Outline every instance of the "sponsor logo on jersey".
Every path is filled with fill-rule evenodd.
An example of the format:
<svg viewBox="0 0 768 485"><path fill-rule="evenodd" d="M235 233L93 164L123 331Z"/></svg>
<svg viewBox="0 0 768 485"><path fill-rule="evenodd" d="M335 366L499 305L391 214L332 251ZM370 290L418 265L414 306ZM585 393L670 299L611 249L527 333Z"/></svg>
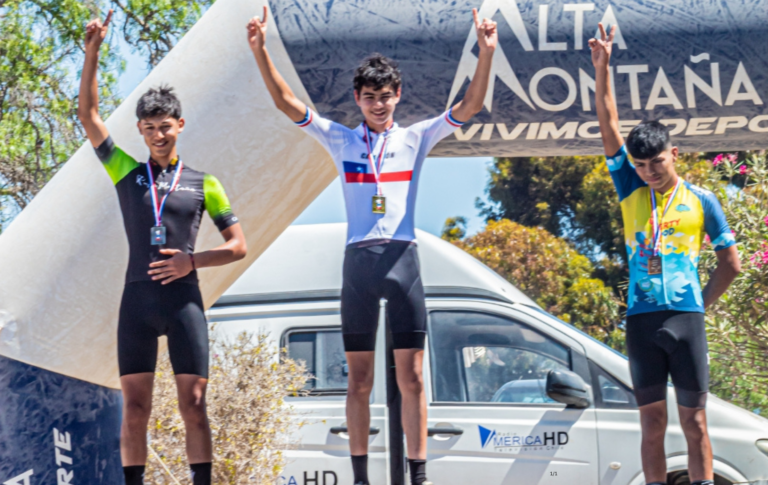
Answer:
<svg viewBox="0 0 768 485"><path fill-rule="evenodd" d="M638 283L639 288L643 291L646 292L650 291L653 287L653 285L652 281L648 278L642 278Z"/></svg>
<svg viewBox="0 0 768 485"><path fill-rule="evenodd" d="M136 184L143 187L149 187L148 181L145 175L138 174L136 177ZM170 183L165 181L161 181L156 183L159 192L170 190ZM184 191L195 192L198 190L193 187L186 187L179 185L174 191Z"/></svg>

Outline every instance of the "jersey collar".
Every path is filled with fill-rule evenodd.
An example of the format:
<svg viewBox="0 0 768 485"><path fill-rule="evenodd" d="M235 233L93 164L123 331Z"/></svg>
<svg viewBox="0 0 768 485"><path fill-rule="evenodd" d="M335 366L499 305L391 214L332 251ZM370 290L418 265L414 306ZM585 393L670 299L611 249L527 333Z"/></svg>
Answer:
<svg viewBox="0 0 768 485"><path fill-rule="evenodd" d="M149 157L149 162L151 167L156 171L162 171L162 167L154 160L150 158ZM176 170L175 169L178 163L179 159L178 157L170 161L168 169L169 168Z"/></svg>
<svg viewBox="0 0 768 485"><path fill-rule="evenodd" d="M361 122L355 130L355 133L363 140L365 135L365 130L363 124ZM392 126L390 127L389 131L390 135L399 129L399 125L397 122L393 122ZM377 139L380 133L376 133L372 132L374 139Z"/></svg>

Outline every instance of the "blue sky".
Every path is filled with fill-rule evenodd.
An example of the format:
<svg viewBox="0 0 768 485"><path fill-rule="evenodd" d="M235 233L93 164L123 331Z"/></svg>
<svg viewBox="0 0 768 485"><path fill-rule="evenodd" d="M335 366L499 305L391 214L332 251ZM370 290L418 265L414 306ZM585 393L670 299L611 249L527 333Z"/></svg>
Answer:
<svg viewBox="0 0 768 485"><path fill-rule="evenodd" d="M484 228L484 221L478 214L475 204L477 198L487 201L485 190L488 180L488 167L493 158L432 158L426 160L419 184L419 192L417 200L415 222L418 228L436 235L440 234L447 217L464 216L468 221L468 234L473 234ZM341 185L338 178L294 221L294 224L308 224L338 222L346 221ZM126 69L119 79L120 96L125 99L148 74L146 63L140 55L132 53L128 45L122 44L119 49L126 62Z"/></svg>

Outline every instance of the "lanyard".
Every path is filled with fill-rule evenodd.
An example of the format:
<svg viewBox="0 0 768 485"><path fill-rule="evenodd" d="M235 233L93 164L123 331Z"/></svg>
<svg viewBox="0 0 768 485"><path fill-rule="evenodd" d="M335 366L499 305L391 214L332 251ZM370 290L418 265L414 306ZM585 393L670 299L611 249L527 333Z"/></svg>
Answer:
<svg viewBox="0 0 768 485"><path fill-rule="evenodd" d="M655 196L655 192L651 187L650 191L650 195L652 211L652 222L653 244L653 256L658 256L660 251L661 241L660 233L661 229L661 221L666 214L671 205L674 198L681 184L681 179L678 177L674 190L670 196L660 218L658 217L657 210L657 206Z"/></svg>
<svg viewBox="0 0 768 485"><path fill-rule="evenodd" d="M371 140L371 133L367 123L364 122L364 125L366 133L366 142L369 162L374 176L378 196L382 195L380 180L380 172L384 159L386 156L385 148L388 140L389 128L381 135L384 137L378 159L378 165L374 161L372 153Z"/></svg>
<svg viewBox="0 0 768 485"><path fill-rule="evenodd" d="M178 166L175 171L171 187L169 191L163 196L162 200L158 203L158 193L150 165L150 161L146 163L149 180L151 197L156 226L162 226L162 211L163 213L165 203L170 193L174 191L178 185L183 167L183 163L179 159Z"/></svg>

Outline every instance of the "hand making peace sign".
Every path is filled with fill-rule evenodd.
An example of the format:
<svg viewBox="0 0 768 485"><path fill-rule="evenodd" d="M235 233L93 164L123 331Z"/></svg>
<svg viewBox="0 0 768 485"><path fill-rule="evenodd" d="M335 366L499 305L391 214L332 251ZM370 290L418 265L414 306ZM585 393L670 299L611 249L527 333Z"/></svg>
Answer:
<svg viewBox="0 0 768 485"><path fill-rule="evenodd" d="M479 20L478 11L475 7L472 11L478 39L478 47L480 51L488 51L493 52L497 45L498 39L497 26L496 22L486 18L485 17L481 23Z"/></svg>
<svg viewBox="0 0 768 485"><path fill-rule="evenodd" d="M106 18L103 23L97 18L90 21L86 26L86 30L85 45L86 51L93 49L97 51L105 38L111 18L114 10L110 9Z"/></svg>
<svg viewBox="0 0 768 485"><path fill-rule="evenodd" d="M264 6L262 19L257 16L251 19L247 25L248 39L249 44L252 50L260 49L264 47L266 39L267 24L268 16L268 10L267 6Z"/></svg>
<svg viewBox="0 0 768 485"><path fill-rule="evenodd" d="M592 61L595 68L604 68L609 64L615 32L616 32L616 25L612 26L609 36L606 31L602 23L599 23L598 26L601 36L600 40L593 38L589 40L589 45L591 49Z"/></svg>

